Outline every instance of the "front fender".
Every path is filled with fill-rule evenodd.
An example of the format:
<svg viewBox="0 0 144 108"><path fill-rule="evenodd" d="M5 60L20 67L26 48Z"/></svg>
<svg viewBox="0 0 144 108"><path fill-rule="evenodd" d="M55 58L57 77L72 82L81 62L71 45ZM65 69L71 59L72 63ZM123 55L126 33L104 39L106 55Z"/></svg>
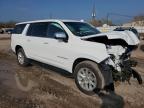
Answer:
<svg viewBox="0 0 144 108"><path fill-rule="evenodd" d="M106 45L102 43L94 42L87 41L83 40L81 40L80 44L79 42L79 47L77 47L79 50L79 52L76 58L85 58L90 59L98 63L102 62L104 60L109 57L109 55L106 48Z"/></svg>

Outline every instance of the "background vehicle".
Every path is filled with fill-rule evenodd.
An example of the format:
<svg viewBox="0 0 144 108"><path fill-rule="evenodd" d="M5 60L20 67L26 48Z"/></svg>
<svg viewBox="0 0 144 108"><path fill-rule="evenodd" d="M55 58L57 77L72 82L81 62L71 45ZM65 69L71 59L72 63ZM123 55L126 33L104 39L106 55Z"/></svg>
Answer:
<svg viewBox="0 0 144 108"><path fill-rule="evenodd" d="M137 30L133 27L119 27L113 30L116 31L123 31L127 30L132 31L140 40L140 36Z"/></svg>
<svg viewBox="0 0 144 108"><path fill-rule="evenodd" d="M11 34L13 30L13 28L9 28L5 30L6 33Z"/></svg>
<svg viewBox="0 0 144 108"><path fill-rule="evenodd" d="M4 30L2 29L0 29L0 34L3 34L4 32Z"/></svg>
<svg viewBox="0 0 144 108"><path fill-rule="evenodd" d="M113 81L128 81L133 76L138 79L138 80L141 85L142 80L139 74L134 70L131 67L136 65L136 62L129 59L130 57L130 53L136 48L139 43L139 40L132 31L125 31L121 32L115 31L107 33L101 33L96 29L92 26L86 23L78 21L64 20L41 20L39 21L33 21L20 23L16 24L16 26L13 32L11 39L11 45L12 49L17 55L18 62L21 66L25 66L29 65L31 59L55 66L64 69L69 72L73 73L77 87L83 92L90 95L95 93L101 90L101 89L105 89L114 90L114 86Z"/></svg>

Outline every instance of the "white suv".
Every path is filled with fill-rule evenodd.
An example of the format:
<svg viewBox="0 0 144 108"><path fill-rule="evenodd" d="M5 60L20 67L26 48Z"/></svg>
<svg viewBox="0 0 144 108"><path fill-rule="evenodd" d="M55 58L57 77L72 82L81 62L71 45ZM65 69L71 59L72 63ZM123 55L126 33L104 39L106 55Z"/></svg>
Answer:
<svg viewBox="0 0 144 108"><path fill-rule="evenodd" d="M20 23L16 24L16 26L12 34L11 41L11 46L12 50L16 53L19 65L26 66L31 63L30 62L31 59L48 64L64 69L68 72L73 73L77 87L83 92L90 95L103 89L109 89L114 90L113 81L128 81L132 75L137 78L141 85L142 81L140 75L135 71L131 67L137 63L129 59L131 51L134 50L139 43L139 39L137 37L133 32L129 31L125 31L117 32L119 31L114 31L107 33L100 33L97 29L90 25L84 22L69 20L40 20L38 21L32 21Z"/></svg>

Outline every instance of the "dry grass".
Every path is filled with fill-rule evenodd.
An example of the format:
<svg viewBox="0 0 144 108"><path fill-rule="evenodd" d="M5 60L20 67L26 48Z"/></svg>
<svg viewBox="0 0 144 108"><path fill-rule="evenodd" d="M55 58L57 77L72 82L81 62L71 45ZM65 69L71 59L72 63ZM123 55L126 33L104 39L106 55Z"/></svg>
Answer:
<svg viewBox="0 0 144 108"><path fill-rule="evenodd" d="M9 40L11 38L9 37L0 37L0 40Z"/></svg>
<svg viewBox="0 0 144 108"><path fill-rule="evenodd" d="M144 33L140 33L140 36L143 41L144 38Z"/></svg>

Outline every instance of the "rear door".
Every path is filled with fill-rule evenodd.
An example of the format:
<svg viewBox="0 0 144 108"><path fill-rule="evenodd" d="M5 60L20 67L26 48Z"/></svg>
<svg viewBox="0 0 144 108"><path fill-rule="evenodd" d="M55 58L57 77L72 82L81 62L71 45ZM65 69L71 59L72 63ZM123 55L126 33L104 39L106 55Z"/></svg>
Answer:
<svg viewBox="0 0 144 108"><path fill-rule="evenodd" d="M47 30L48 24L47 22L37 22L39 23L34 23L30 24L30 25L26 34L27 36L27 45L28 51L32 59L38 60L41 61L45 61L41 59L43 59L43 54L44 56L45 50L46 50L44 46L46 45L44 44L48 44L48 41L46 37ZM49 53L47 53L47 56L49 56Z"/></svg>
<svg viewBox="0 0 144 108"><path fill-rule="evenodd" d="M15 52L15 47L18 45L23 46L24 42L25 39L23 38L25 38L24 33L25 28L27 24L18 24L20 25L16 25L16 26L12 32L11 39L11 47L14 52Z"/></svg>

